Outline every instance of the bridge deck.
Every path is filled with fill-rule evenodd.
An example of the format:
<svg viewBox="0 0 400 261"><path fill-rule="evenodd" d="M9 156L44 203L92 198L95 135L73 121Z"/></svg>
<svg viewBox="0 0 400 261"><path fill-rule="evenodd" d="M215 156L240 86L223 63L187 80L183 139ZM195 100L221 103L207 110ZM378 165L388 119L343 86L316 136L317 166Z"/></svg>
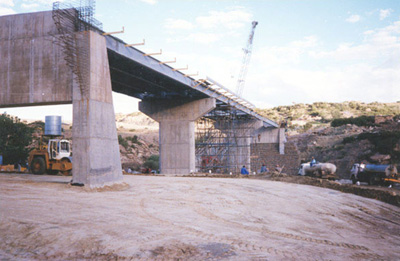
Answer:
<svg viewBox="0 0 400 261"><path fill-rule="evenodd" d="M239 97L231 91L215 81L209 78L202 80L196 80L178 71L174 71L173 68L166 64L162 64L159 60L149 56L137 49L132 47L126 47L123 41L110 35L106 35L106 41L108 52L112 84L113 91L144 100L148 99L189 98L195 99L211 97L216 99L218 104L229 105L253 118L263 121L265 127L278 127L278 124L273 121L263 117L254 111L254 105L244 99Z"/></svg>

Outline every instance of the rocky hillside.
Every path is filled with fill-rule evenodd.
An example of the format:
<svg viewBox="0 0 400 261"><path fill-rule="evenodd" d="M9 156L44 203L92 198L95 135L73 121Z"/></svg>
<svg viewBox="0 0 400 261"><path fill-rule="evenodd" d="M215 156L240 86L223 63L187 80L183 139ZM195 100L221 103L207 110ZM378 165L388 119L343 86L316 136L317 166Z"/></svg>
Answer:
<svg viewBox="0 0 400 261"><path fill-rule="evenodd" d="M288 137L288 141L296 145L300 154L300 159L304 162L308 162L312 156L321 162L331 162L337 165L339 176L344 178L348 176L349 170L354 163L364 161L368 163L387 164L391 162L400 164L400 102L394 103L372 103L368 104L359 102L345 102L343 103L329 103L297 104L290 106L283 106L257 111L262 115L281 123L286 123Z"/></svg>
<svg viewBox="0 0 400 261"><path fill-rule="evenodd" d="M331 121L335 119L357 117L361 116L400 115L400 101L395 103L380 103L376 102L372 103L367 103L352 101L351 102L335 103L316 102L312 104L296 104L289 106L280 106L269 109L257 109L257 112L262 115L279 123L286 122L289 134L301 133L311 129L316 129L322 127L329 127Z"/></svg>

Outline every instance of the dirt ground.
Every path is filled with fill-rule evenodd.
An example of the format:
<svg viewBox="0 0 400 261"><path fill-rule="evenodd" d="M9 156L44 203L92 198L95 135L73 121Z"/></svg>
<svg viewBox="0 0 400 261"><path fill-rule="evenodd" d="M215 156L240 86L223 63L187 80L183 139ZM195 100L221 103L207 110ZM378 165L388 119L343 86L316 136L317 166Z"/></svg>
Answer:
<svg viewBox="0 0 400 261"><path fill-rule="evenodd" d="M71 177L53 176L37 176L26 174L0 174L0 260L83 260L87 259L96 260L214 260L218 259L241 260L352 260L367 259L400 260L400 208L380 201L325 188L275 181L243 178L231 179L148 176L124 176L124 182L129 186L121 186L119 191L96 192L68 185Z"/></svg>

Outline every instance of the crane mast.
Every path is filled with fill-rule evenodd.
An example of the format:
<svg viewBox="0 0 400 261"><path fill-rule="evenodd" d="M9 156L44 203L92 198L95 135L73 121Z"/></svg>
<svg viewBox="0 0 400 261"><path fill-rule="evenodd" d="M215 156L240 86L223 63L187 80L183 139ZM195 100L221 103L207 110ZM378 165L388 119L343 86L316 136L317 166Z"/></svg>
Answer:
<svg viewBox="0 0 400 261"><path fill-rule="evenodd" d="M248 70L248 66L250 61L252 50L253 41L255 29L258 23L257 21L253 21L251 31L248 39L246 48L242 50L244 51L244 53L242 61L241 69L239 75L237 83L237 87L236 92L239 97L241 97L244 88L246 75Z"/></svg>

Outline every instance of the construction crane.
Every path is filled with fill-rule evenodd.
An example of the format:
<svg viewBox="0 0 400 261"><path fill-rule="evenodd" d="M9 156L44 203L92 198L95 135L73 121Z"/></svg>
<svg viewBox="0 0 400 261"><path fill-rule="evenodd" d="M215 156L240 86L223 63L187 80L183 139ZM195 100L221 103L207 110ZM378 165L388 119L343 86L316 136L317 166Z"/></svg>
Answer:
<svg viewBox="0 0 400 261"><path fill-rule="evenodd" d="M237 84L236 94L241 98L242 94L244 88L245 82L245 78L248 70L248 66L250 61L252 50L253 41L255 29L258 23L257 21L253 21L251 31L248 39L247 44L245 49L243 49L244 53L242 64L238 79Z"/></svg>

